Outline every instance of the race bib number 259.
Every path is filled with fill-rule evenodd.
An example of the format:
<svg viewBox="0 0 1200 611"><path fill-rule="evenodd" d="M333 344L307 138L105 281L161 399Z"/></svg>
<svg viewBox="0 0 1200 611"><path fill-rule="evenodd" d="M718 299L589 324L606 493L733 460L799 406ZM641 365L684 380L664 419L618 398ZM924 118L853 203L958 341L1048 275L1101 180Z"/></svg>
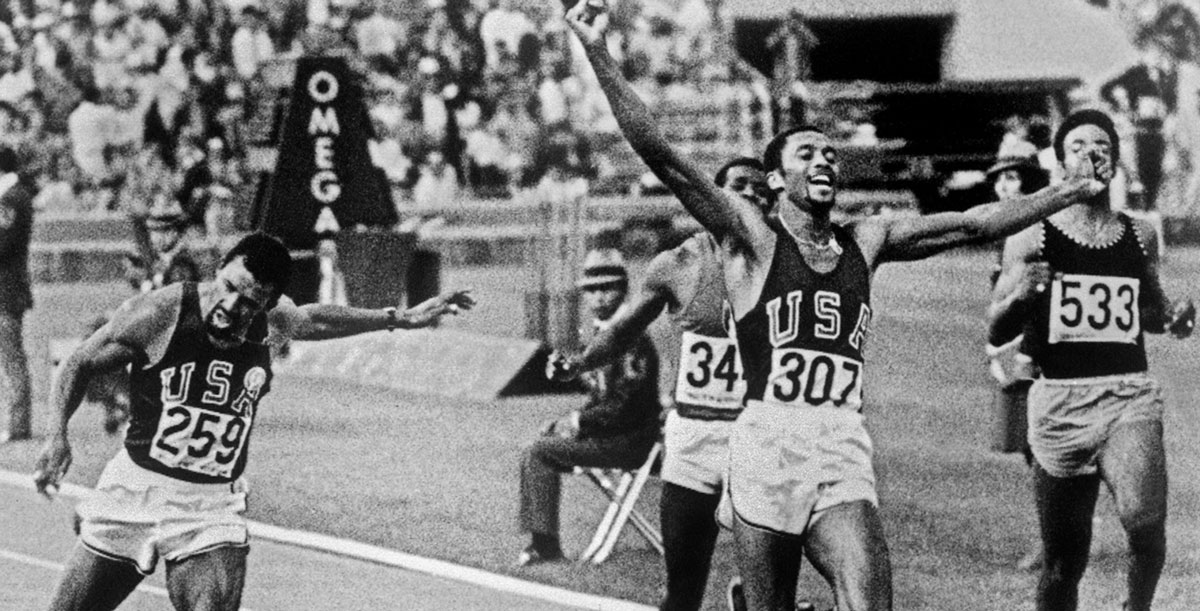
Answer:
<svg viewBox="0 0 1200 611"><path fill-rule="evenodd" d="M1064 274L1061 278L1052 283L1048 343L1083 342L1135 343L1140 331L1140 326L1138 301L1140 284L1137 278L1075 274Z"/></svg>
<svg viewBox="0 0 1200 611"><path fill-rule="evenodd" d="M775 349L772 355L772 367L767 392L768 400L782 403L845 408L859 410L862 405L862 361L819 351L804 349Z"/></svg>
<svg viewBox="0 0 1200 611"><path fill-rule="evenodd" d="M166 409L159 421L159 425L150 448L150 457L167 466L216 477L229 477L243 448L250 422L244 417L178 404Z"/></svg>

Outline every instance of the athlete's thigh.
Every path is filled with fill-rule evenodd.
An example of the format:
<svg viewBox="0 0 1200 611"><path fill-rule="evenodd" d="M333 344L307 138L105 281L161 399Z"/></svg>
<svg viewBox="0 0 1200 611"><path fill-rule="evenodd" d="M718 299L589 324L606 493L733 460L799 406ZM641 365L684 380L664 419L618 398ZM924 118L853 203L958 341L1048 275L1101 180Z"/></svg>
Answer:
<svg viewBox="0 0 1200 611"><path fill-rule="evenodd" d="M734 512L733 531L738 561L738 566L749 608L756 611L793 611L798 575L803 556L803 541L800 536L775 533L747 524Z"/></svg>
<svg viewBox="0 0 1200 611"><path fill-rule="evenodd" d="M76 544L50 606L51 611L108 611L116 608L138 585L144 577L131 564L102 557L90 551L81 544Z"/></svg>
<svg viewBox="0 0 1200 611"><path fill-rule="evenodd" d="M247 547L237 546L224 546L176 561L167 562L167 588L172 602L178 611L236 611L239 607L245 579Z"/></svg>
<svg viewBox="0 0 1200 611"><path fill-rule="evenodd" d="M841 611L890 610L892 602L891 565L883 527L875 506L865 500L833 506L821 512L810 527L806 543L806 550L810 562L832 585Z"/></svg>
<svg viewBox="0 0 1200 611"><path fill-rule="evenodd" d="M1167 477L1162 422L1158 420L1140 420L1119 424L1112 430L1100 459L1101 473L1114 496L1121 519L1128 529L1164 520L1166 515Z"/></svg>

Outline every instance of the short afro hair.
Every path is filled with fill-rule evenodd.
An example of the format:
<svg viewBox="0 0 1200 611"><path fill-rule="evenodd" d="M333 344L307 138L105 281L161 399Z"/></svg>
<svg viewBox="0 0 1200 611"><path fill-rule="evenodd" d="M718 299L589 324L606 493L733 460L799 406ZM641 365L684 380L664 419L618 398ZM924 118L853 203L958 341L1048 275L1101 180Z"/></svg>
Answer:
<svg viewBox="0 0 1200 611"><path fill-rule="evenodd" d="M814 126L808 125L801 125L783 131L773 137L766 147L763 157L763 164L765 171L770 172L780 169L781 161L782 150L789 137L795 134L805 132L812 132L824 135L824 131Z"/></svg>
<svg viewBox="0 0 1200 611"><path fill-rule="evenodd" d="M292 271L292 259L287 247L278 239L263 232L256 232L245 236L228 251L222 260L221 267L224 267L239 257L243 257L245 267L259 283L270 285L273 289L275 301L289 287Z"/></svg>
<svg viewBox="0 0 1200 611"><path fill-rule="evenodd" d="M714 177L715 184L720 187L724 187L727 180L727 175L730 170L737 167L747 167L759 171L766 172L763 164L757 159L750 157L737 157L724 164L716 173Z"/></svg>
<svg viewBox="0 0 1200 611"><path fill-rule="evenodd" d="M1053 147L1057 160L1061 162L1064 158L1064 142L1068 133L1074 129L1083 125L1094 125L1105 131L1110 138L1112 146L1112 160L1114 164L1120 160L1120 144L1119 137L1112 119L1105 112L1094 109L1085 109L1074 112L1067 117L1055 133Z"/></svg>

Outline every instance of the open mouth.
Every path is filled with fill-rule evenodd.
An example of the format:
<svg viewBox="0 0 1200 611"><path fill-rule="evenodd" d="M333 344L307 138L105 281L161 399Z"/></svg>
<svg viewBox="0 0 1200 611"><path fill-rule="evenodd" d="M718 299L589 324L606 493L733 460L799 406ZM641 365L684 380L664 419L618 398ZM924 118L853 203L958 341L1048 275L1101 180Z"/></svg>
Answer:
<svg viewBox="0 0 1200 611"><path fill-rule="evenodd" d="M832 188L834 183L833 176L827 173L816 173L808 177L808 184L819 187L825 187Z"/></svg>
<svg viewBox="0 0 1200 611"><path fill-rule="evenodd" d="M216 329L221 330L225 330L231 327L233 323L232 319L224 309L217 307L212 312L210 316L210 325Z"/></svg>

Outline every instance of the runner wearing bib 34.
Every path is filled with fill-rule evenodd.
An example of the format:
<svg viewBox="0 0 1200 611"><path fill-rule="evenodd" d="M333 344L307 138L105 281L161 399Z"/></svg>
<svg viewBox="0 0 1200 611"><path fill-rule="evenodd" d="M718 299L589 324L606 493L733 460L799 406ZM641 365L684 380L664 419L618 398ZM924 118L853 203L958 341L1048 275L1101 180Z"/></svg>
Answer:
<svg viewBox="0 0 1200 611"><path fill-rule="evenodd" d="M700 609L719 528L714 520L728 466L728 441L731 424L742 410L745 382L735 340L729 336L732 326L716 243L708 233L699 233L673 249L660 253L649 264L644 281L628 308L590 342L579 358L563 358L553 375L560 378L601 365L615 357L625 345L637 337L666 309L670 313L674 333L679 339L671 409L666 418L660 515L663 530L668 589L659 609L675 611ZM764 172L758 159L740 158L727 163L716 173L715 184L731 195L733 203L765 216L769 203Z"/></svg>
<svg viewBox="0 0 1200 611"><path fill-rule="evenodd" d="M1008 330L1026 326L1025 349L1042 372L1028 395L1029 444L1035 461L1035 489L1040 521L1044 560L1037 592L1037 611L1073 611L1078 605L1078 584L1087 566L1093 514L1101 480L1107 482L1131 548L1126 610L1149 611L1165 559L1166 471L1162 437L1163 395L1157 381L1148 375L1143 333L1169 333L1181 338L1191 334L1195 313L1190 299L1169 304L1158 278L1157 237L1151 224L1112 211L1105 191L1088 201L1062 211L1006 241L1001 280L1018 288L1010 297L992 306L993 329ZM1113 167L1119 158L1119 141L1111 120L1101 112L1087 109L1070 115L1055 135L1055 152L1065 166L1090 157L1104 167ZM1097 174L1106 184L1111 174Z"/></svg>

